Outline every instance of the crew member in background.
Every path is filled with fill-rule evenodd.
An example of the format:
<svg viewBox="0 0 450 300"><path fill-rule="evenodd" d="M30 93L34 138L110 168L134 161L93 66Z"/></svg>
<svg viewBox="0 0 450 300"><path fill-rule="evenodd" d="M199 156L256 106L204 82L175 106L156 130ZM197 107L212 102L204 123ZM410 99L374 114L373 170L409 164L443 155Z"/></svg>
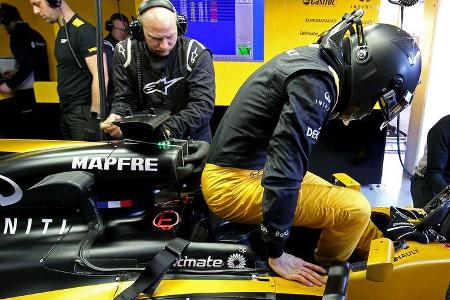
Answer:
<svg viewBox="0 0 450 300"><path fill-rule="evenodd" d="M442 118L435 124L430 129L427 136L427 142L425 148L423 157L419 160L418 165L415 169L415 173L411 178L411 191L414 207L422 208L437 194L450 184L450 114Z"/></svg>
<svg viewBox="0 0 450 300"><path fill-rule="evenodd" d="M209 123L213 113L215 94L215 83L212 56L209 50L197 41L185 36L174 7L168 0L161 0L155 1L149 0L141 3L138 10L139 30L134 30L132 39L128 39L117 44L114 56L114 73L115 97L111 114L101 125L104 132L115 138L123 137L120 128L111 123L130 113L134 113L151 108L165 109L171 112L171 118L163 124L166 135L176 138L185 139L189 137L195 140L211 141L211 134Z"/></svg>
<svg viewBox="0 0 450 300"><path fill-rule="evenodd" d="M3 79L0 85L0 93L15 93L15 97L8 101L8 107L3 107L2 116L2 124L0 130L4 136L20 138L30 138L38 136L37 127L37 122L34 110L35 100L33 89L33 81L49 81L49 73L46 41L40 34L25 23L16 7L5 3L0 3L0 23L3 25L10 37L10 46L11 52L16 62L16 70L11 70L2 75Z"/></svg>
<svg viewBox="0 0 450 300"><path fill-rule="evenodd" d="M119 13L115 13L111 15L109 20L105 22L105 30L109 32L104 41L104 51L106 55L107 60L109 81L108 88L108 96L106 104L106 115L109 114L114 97L113 62L114 49L117 43L126 39L128 36L129 28L128 30L129 23L129 19L124 15Z"/></svg>
<svg viewBox="0 0 450 300"><path fill-rule="evenodd" d="M60 27L56 37L55 46L55 53L57 64L58 95L60 100L61 118L61 130L63 138L71 140L96 140L99 136L98 126L100 121L100 100L99 81L97 67L96 29L72 10L64 0L30 0L34 13L42 17L49 23L57 23ZM105 83L107 87L108 77L106 57L103 53L105 69Z"/></svg>

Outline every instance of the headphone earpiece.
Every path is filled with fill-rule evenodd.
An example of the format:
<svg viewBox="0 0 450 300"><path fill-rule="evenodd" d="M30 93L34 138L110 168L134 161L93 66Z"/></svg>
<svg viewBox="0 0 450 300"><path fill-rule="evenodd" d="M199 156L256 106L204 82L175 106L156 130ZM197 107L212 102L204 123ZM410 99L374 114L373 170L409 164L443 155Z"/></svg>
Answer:
<svg viewBox="0 0 450 300"><path fill-rule="evenodd" d="M105 30L109 32L111 32L113 29L113 22L110 20L112 19L108 20L105 23Z"/></svg>
<svg viewBox="0 0 450 300"><path fill-rule="evenodd" d="M11 21L8 17L6 13L2 10L1 5L0 3L0 23L6 26L8 26L11 22Z"/></svg>
<svg viewBox="0 0 450 300"><path fill-rule="evenodd" d="M61 0L47 0L48 5L52 8L57 8L61 6Z"/></svg>
<svg viewBox="0 0 450 300"><path fill-rule="evenodd" d="M162 7L167 9L172 12L176 14L176 22L178 35L184 35L187 31L187 20L186 16L182 15L178 15L175 6L168 0L147 0L140 5L137 12L138 13L138 18L136 21L134 18L130 24L131 38L138 40L144 40L143 33L142 24L139 18L141 15L151 8L156 7Z"/></svg>

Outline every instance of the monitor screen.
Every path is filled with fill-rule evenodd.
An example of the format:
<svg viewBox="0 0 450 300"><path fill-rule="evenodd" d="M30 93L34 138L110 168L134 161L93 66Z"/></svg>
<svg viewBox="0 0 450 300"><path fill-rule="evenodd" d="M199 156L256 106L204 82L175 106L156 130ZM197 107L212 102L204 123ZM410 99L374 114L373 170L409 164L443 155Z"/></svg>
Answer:
<svg viewBox="0 0 450 300"><path fill-rule="evenodd" d="M173 3L176 8L178 13L186 16L188 23L187 36L194 38L203 44L212 51L214 60L237 61L263 61L264 57L263 47L264 47L264 0L172 0Z"/></svg>

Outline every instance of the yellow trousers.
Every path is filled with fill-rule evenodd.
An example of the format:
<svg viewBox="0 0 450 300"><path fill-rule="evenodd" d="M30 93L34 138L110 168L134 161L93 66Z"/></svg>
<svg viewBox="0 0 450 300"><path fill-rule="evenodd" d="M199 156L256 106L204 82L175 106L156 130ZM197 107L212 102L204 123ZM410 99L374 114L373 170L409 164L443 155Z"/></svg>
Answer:
<svg viewBox="0 0 450 300"><path fill-rule="evenodd" d="M315 253L316 262L325 265L338 261L346 261L355 249L359 255L367 256L372 239L379 238L382 234L370 220L371 207L364 195L357 191L343 187L338 187L311 173L307 172L301 185L293 222L293 226L299 226L311 228L322 228L321 235ZM207 164L202 174L202 189L205 200L212 212L221 218L239 223L258 224L262 218L262 201L264 189L261 185L262 170L249 170L226 167L221 167L211 164Z"/></svg>

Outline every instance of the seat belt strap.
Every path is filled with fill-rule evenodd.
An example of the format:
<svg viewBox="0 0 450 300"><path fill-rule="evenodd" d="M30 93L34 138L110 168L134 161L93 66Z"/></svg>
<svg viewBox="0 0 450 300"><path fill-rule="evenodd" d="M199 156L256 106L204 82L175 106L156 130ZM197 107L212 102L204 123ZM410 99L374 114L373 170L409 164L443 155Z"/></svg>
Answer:
<svg viewBox="0 0 450 300"><path fill-rule="evenodd" d="M158 253L149 263L149 264L133 284L116 296L113 300L134 300L140 293L144 293L149 296L153 295L160 282L168 270L181 255L182 252L187 246L191 242L180 238L175 238L166 245L163 250Z"/></svg>

